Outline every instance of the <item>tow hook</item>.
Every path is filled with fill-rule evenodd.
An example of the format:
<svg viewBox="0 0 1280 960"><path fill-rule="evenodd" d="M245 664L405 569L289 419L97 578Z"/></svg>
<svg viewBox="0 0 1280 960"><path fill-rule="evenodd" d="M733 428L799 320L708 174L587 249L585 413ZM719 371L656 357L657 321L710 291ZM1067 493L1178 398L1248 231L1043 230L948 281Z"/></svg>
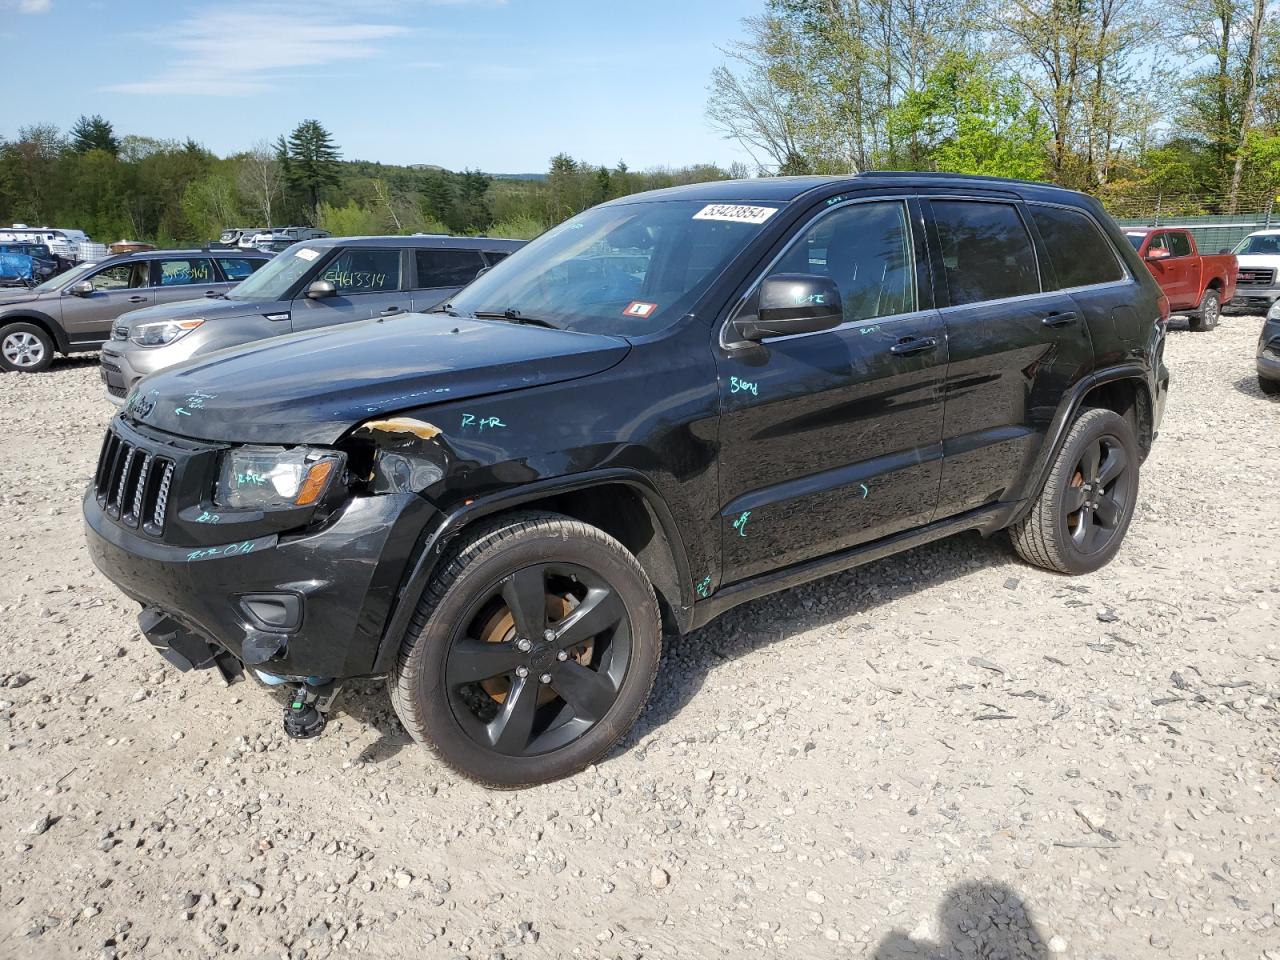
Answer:
<svg viewBox="0 0 1280 960"><path fill-rule="evenodd" d="M342 688L341 683L331 680L322 684L303 683L298 685L283 712L283 724L286 735L293 739L303 739L314 738L324 731L327 721L327 715Z"/></svg>

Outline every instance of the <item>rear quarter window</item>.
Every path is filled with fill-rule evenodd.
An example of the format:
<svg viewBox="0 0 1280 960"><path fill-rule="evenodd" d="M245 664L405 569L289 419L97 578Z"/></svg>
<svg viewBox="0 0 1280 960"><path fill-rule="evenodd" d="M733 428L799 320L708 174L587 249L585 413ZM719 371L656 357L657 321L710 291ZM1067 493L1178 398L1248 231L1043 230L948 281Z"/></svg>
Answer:
<svg viewBox="0 0 1280 960"><path fill-rule="evenodd" d="M1068 288L1114 282L1124 279L1125 273L1109 240L1102 233L1091 218L1079 212L1062 208L1031 205L1028 210L1044 242L1061 287Z"/></svg>

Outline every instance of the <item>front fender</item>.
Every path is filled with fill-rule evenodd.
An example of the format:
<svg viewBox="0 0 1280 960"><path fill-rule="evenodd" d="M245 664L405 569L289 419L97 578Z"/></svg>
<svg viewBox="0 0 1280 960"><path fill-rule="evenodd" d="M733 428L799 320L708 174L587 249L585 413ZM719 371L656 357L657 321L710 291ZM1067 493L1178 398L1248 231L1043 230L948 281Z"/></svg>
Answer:
<svg viewBox="0 0 1280 960"><path fill-rule="evenodd" d="M448 546L463 530L478 520L556 495L611 484L624 484L635 490L645 501L659 521L675 564L680 594L679 609L674 611L681 633L691 628L694 599L687 551L677 523L668 505L647 477L641 472L625 468L611 468L537 481L475 499L442 516L424 528L395 598L374 662L369 672L376 674L387 673L394 669L395 659L418 601Z"/></svg>

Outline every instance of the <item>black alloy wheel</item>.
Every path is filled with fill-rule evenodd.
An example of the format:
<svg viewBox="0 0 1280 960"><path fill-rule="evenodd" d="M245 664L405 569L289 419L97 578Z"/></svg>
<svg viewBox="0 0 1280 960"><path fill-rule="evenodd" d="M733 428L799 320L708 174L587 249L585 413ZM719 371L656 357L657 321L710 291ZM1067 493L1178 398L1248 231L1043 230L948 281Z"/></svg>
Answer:
<svg viewBox="0 0 1280 960"><path fill-rule="evenodd" d="M639 562L621 543L598 528L558 514L520 511L477 525L445 559L420 599L401 648L390 688L393 704L408 733L463 775L492 787L524 787L570 775L602 757L634 723L646 701L656 675L661 649L661 621L654 589Z"/></svg>
<svg viewBox="0 0 1280 960"><path fill-rule="evenodd" d="M1124 476L1130 465L1128 455L1119 439L1110 435L1103 435L1089 442L1075 465L1064 501L1067 528L1077 549L1084 555L1095 554L1106 549L1120 529L1121 520L1128 517L1130 489Z"/></svg>
<svg viewBox="0 0 1280 960"><path fill-rule="evenodd" d="M631 621L615 589L601 576L581 565L566 563L539 563L520 569L480 594L473 605L475 615L459 621L446 661L445 676L450 705L460 725L481 746L510 756L532 756L564 747L582 736L607 715L616 701L631 658Z"/></svg>

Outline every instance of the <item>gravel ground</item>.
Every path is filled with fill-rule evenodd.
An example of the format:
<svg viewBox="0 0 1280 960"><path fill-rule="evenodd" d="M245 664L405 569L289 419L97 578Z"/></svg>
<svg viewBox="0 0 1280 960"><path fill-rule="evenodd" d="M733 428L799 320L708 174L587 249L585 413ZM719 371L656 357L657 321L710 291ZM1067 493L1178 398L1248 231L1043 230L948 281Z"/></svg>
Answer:
<svg viewBox="0 0 1280 960"><path fill-rule="evenodd" d="M0 375L0 637L7 655L0 674L0 957L509 957L1037 957L1280 957L1279 733L1280 405L1257 391L1252 359L1260 318L1230 317L1212 334L1191 334L1175 320L1167 353L1174 384L1161 436L1143 472L1139 511L1118 560L1099 574L1070 580L1018 564L1005 543L966 535L746 606L670 646L650 705L637 730L607 761L568 781L518 793L491 793L460 780L407 742L378 684L346 691L323 738L297 745L282 738L279 695L249 682L226 689L213 674L179 675L134 632L135 609L94 571L83 547L79 500L109 414L92 359L64 360L43 376Z"/></svg>

